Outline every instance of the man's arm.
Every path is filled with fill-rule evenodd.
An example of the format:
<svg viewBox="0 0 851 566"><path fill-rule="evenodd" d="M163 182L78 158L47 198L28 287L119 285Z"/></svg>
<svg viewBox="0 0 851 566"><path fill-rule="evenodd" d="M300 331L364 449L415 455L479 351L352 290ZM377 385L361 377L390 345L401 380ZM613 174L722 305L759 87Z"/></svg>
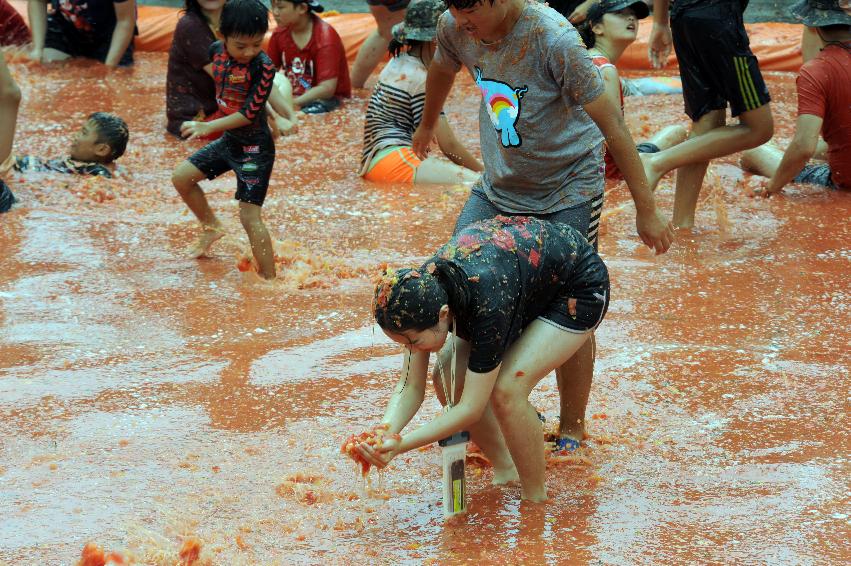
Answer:
<svg viewBox="0 0 851 566"><path fill-rule="evenodd" d="M622 113L605 94L601 94L596 100L582 106L598 126L605 137L609 152L614 159L627 184L636 207L636 224L639 235L643 242L659 254L666 252L675 238L672 225L657 208L633 140L626 126Z"/></svg>
<svg viewBox="0 0 851 566"><path fill-rule="evenodd" d="M654 0L653 19L653 26L648 41L648 55L652 66L658 69L662 68L666 65L672 49L672 36L669 21L669 10L670 0Z"/></svg>
<svg viewBox="0 0 851 566"><path fill-rule="evenodd" d="M483 166L467 148L457 140L445 116L441 116L436 127L436 137L440 148L444 155L453 162L474 171L479 172L483 172Z"/></svg>
<svg viewBox="0 0 851 566"><path fill-rule="evenodd" d="M770 194L778 192L796 177L816 152L823 121L821 117L808 114L802 114L797 118L795 133L792 141L786 150L776 172L768 181L766 187L766 192Z"/></svg>
<svg viewBox="0 0 851 566"><path fill-rule="evenodd" d="M453 69L441 66L434 59L429 67L426 82L426 95L422 119L413 136L412 150L421 159L427 159L429 151L429 146L435 135L435 129L444 104L453 86L456 73Z"/></svg>
<svg viewBox="0 0 851 566"><path fill-rule="evenodd" d="M47 2L44 0L29 0L28 5L28 18L31 31L33 44L30 53L30 58L39 62L42 60L44 47L45 43L47 22Z"/></svg>
<svg viewBox="0 0 851 566"><path fill-rule="evenodd" d="M117 3L113 3L116 15L116 25L113 31L109 50L104 64L109 67L116 67L133 39L136 23L136 4L135 0L126 0L125 2Z"/></svg>

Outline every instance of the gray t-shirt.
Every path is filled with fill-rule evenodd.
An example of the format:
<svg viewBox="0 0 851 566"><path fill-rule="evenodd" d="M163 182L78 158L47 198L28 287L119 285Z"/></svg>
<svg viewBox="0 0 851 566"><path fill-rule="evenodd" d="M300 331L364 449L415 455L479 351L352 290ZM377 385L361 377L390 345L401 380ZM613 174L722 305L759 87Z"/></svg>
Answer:
<svg viewBox="0 0 851 566"><path fill-rule="evenodd" d="M495 44L482 44L461 29L448 11L441 16L438 26L438 47L433 63L458 72L463 64L470 71L483 95L479 113L480 139L485 171L480 182L485 193L496 206L508 213L553 213L588 201L602 194L604 186L603 135L581 106L598 98L604 91L603 82L576 30L562 15L541 3L527 1L521 16L510 33Z"/></svg>

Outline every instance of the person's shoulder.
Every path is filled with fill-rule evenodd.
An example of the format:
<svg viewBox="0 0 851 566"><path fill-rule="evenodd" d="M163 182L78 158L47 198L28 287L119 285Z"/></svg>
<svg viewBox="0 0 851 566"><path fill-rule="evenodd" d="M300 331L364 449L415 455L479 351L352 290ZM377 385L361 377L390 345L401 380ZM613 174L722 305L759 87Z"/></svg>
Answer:
<svg viewBox="0 0 851 566"><path fill-rule="evenodd" d="M316 14L313 14L314 22L314 33L318 31L323 38L335 38L341 41L340 36L335 27Z"/></svg>
<svg viewBox="0 0 851 566"><path fill-rule="evenodd" d="M251 65L256 67L263 68L269 68L273 69L275 68L274 64L268 54L264 51L260 51L251 62Z"/></svg>
<svg viewBox="0 0 851 566"><path fill-rule="evenodd" d="M181 33L185 33L208 27L206 22L202 17L195 13L191 12L185 12L179 19L175 27L175 34Z"/></svg>

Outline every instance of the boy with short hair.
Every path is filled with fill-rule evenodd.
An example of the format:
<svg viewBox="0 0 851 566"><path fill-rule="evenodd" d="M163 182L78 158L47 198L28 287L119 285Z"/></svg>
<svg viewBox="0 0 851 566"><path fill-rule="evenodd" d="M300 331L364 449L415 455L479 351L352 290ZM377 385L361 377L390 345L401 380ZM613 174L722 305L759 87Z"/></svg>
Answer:
<svg viewBox="0 0 851 566"><path fill-rule="evenodd" d="M851 14L845 13L836 0L811 0L800 2L791 9L819 42L817 55L802 66L796 81L798 94L798 116L793 140L785 152L769 144L744 152L741 165L755 173L769 177L764 187L754 192L767 196L780 192L787 183L809 183L835 189L851 190ZM820 133L824 136L827 162L806 164L817 154Z"/></svg>
<svg viewBox="0 0 851 566"><path fill-rule="evenodd" d="M676 0L669 15L670 0L654 0L654 23L649 40L650 62L659 69L664 66L670 53L672 41L678 58L686 113L693 123L688 140L662 152L643 155L645 172L651 188L655 188L663 175L677 168L673 223L680 228L693 228L699 192L710 160L761 145L773 136L773 121L768 90L761 75L758 62L750 49L742 15L749 0ZM739 117L738 125L726 125L726 109L729 102L732 117Z"/></svg>
<svg viewBox="0 0 851 566"><path fill-rule="evenodd" d="M276 68L281 70L289 81L291 88L291 95L284 90L284 95L292 98L292 103L304 113L315 114L331 111L339 106L342 98L349 98L351 94L351 84L345 50L340 36L332 26L316 15L325 10L317 0L273 0L272 10L279 28L272 34L269 44L269 55Z"/></svg>
<svg viewBox="0 0 851 566"><path fill-rule="evenodd" d="M175 169L172 180L181 197L202 225L202 234L189 251L190 257L197 258L205 255L213 243L224 236L224 229L212 211L198 182L204 178L213 179L232 169L238 178L235 197L239 202L240 220L247 233L260 276L269 280L275 277L274 255L270 235L260 215L274 164L275 146L266 118L266 103L272 89L275 70L271 60L262 50L262 43L268 27L268 9L258 0L228 0L221 14L220 31L224 39L211 45L211 63L207 68L214 79L219 109L225 116L209 122L189 121L182 124L182 133L191 139L223 131L222 137L203 147Z"/></svg>
<svg viewBox="0 0 851 566"><path fill-rule="evenodd" d="M115 114L104 112L97 112L90 115L72 141L68 157L48 160L28 155L15 157L14 169L23 172L42 172L46 171L97 176L112 178L115 173L115 161L124 154L129 138L129 130L125 121Z"/></svg>

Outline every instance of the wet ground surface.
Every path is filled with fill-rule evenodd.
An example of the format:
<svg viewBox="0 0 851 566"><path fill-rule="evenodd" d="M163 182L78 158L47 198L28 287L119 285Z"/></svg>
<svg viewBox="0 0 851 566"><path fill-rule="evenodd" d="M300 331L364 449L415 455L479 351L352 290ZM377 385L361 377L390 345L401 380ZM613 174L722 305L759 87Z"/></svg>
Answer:
<svg viewBox="0 0 851 566"><path fill-rule="evenodd" d="M281 281L265 284L235 267L246 242L238 220L231 175L206 185L211 202L232 233L202 262L181 258L196 229L170 184L170 170L194 148L164 136L164 55L141 54L135 71L105 77L86 64L46 70L11 65L24 93L16 150L51 157L63 154L73 131L89 112L110 107L127 118L133 136L122 163L127 174L112 182L47 175L11 179L20 203L0 222L0 564L73 564L88 540L151 564L174 564L187 536L200 539L204 556L216 564L418 563L591 564L725 563L840 564L849 562L849 365L848 342L851 196L797 185L780 198L756 201L733 158L715 163L702 197L697 230L680 234L672 251L656 258L638 243L633 212L624 186L609 186L601 248L612 275L612 306L598 334L599 355L589 411L589 440L578 458L549 465L550 504L520 504L519 489L490 487L488 468L470 468L469 515L443 523L438 452L433 448L404 455L369 490L338 451L342 438L378 422L402 361L401 352L370 324L370 275L380 263L411 264L444 242L467 193L459 187L379 187L356 178L365 92L339 112L305 121L298 137L280 141L265 218L288 264ZM682 121L680 97L627 99L628 120L638 138L660 124ZM446 107L459 136L477 147L476 90L464 79ZM795 107L792 76L769 75L780 142L789 141ZM552 375L533 393L533 402L552 420L557 414L557 393ZM664 180L658 194L663 207L671 210L671 179ZM418 421L439 411L430 393Z"/></svg>

